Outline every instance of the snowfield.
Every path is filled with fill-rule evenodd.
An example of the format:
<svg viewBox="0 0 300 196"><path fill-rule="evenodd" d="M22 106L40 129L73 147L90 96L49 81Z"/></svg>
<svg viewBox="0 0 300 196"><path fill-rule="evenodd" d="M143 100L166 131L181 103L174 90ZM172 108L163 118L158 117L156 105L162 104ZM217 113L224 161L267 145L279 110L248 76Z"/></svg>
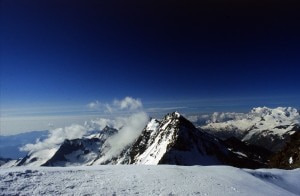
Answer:
<svg viewBox="0 0 300 196"><path fill-rule="evenodd" d="M257 195L281 195L300 195L300 188L299 184L300 174L300 169L293 170L263 169L256 170L240 169L228 166L188 166L161 165L157 166L141 165L105 165L101 166L59 167L24 167L0 168L0 195L103 195Z"/></svg>

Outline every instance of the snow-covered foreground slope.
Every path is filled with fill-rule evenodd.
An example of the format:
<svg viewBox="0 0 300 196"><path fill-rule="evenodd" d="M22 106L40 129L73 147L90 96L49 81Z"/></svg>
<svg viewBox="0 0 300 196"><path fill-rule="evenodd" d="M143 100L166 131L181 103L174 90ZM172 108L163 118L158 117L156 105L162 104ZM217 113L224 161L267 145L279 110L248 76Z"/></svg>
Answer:
<svg viewBox="0 0 300 196"><path fill-rule="evenodd" d="M121 165L115 166L101 165L103 166L79 167L48 167L20 167L5 169L0 169L0 195L59 195L63 194L68 195L265 195L300 195L300 188L298 184L300 177L300 169L292 170L288 171L275 169L267 170L244 170L227 166L194 166L190 167L163 165L157 166L135 165Z"/></svg>

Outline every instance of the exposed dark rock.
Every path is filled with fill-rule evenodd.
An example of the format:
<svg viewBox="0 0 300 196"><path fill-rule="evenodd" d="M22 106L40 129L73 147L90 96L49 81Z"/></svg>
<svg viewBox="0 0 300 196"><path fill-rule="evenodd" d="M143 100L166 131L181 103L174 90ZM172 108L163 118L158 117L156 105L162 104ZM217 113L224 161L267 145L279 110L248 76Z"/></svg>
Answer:
<svg viewBox="0 0 300 196"><path fill-rule="evenodd" d="M291 137L291 138L290 142L287 143L285 147L274 155L271 159L269 165L272 168L290 169L299 168L300 166L300 129L298 129Z"/></svg>

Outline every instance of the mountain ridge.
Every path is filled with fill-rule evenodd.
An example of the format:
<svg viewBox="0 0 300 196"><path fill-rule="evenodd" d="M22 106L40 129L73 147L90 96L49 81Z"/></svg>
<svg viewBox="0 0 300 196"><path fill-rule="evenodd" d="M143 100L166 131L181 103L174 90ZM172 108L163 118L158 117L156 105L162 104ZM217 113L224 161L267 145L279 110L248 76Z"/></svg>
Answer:
<svg viewBox="0 0 300 196"><path fill-rule="evenodd" d="M256 108L253 108L249 113L245 114L239 115L233 119L227 121L221 122L211 122L204 126L201 126L200 128L224 140L231 137L235 137L239 139L248 143L261 146L266 148L271 151L275 152L283 148L285 144L289 141L290 137L297 129L300 123L300 117L299 113L296 108L288 107L280 107L272 109L265 107L260 107Z"/></svg>
<svg viewBox="0 0 300 196"><path fill-rule="evenodd" d="M118 130L107 126L102 131L92 131L90 135L85 135L81 138L66 140L55 149L47 149L42 152L38 152L30 153L21 160L17 161L15 165L19 166L24 165L49 166L67 166L90 165L119 164L149 164L153 165L162 164L187 165L229 165L237 167L250 168L254 168L269 167L269 159L272 158L273 152L235 137L231 137L224 140L220 139L206 130L196 128L193 123L177 112L166 114L161 120L155 119L151 119L134 141L123 148L121 152L117 154L112 153L111 138L118 134ZM291 126L287 124L277 123L275 127L289 133L297 131L292 129L285 130ZM259 109L265 116L273 113L266 108ZM282 118L274 120L285 122L291 122ZM289 118L293 116L286 113L283 118ZM263 118L256 114L255 120ZM287 111L296 112L292 108Z"/></svg>

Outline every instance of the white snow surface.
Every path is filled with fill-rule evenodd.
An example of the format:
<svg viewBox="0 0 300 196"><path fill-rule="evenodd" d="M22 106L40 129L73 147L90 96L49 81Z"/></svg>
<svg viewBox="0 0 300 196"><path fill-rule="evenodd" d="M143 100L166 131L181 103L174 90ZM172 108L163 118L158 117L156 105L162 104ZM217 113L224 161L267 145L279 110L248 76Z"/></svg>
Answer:
<svg viewBox="0 0 300 196"><path fill-rule="evenodd" d="M289 160L289 164L293 164L293 157L290 157Z"/></svg>
<svg viewBox="0 0 300 196"><path fill-rule="evenodd" d="M155 138L155 139L152 144L149 145L151 146L148 146L146 151L141 154L137 157L136 158L136 164L141 164L154 165L158 164L158 163L166 151L167 150L167 146L172 138L171 139L172 134L166 134L164 135L162 131L159 130L163 129L164 130L172 121L172 119L166 119L167 121L164 125L163 123L161 128L160 129L160 124L156 119L152 119L148 124L146 127L146 130L150 131L150 138ZM170 132L174 133L174 131L173 127L170 131ZM157 138L153 136L158 135ZM162 141L161 143L158 141ZM160 145L157 144L160 143Z"/></svg>
<svg viewBox="0 0 300 196"><path fill-rule="evenodd" d="M165 135L161 136L159 135L162 135L162 132L160 132L158 137L156 137L154 142L148 147L146 151L137 158L136 164L142 164L157 165L165 153L166 153L168 144L169 144L172 139L172 134ZM174 132L174 128L170 129L170 132ZM158 145L160 139L161 140L163 141L159 144Z"/></svg>
<svg viewBox="0 0 300 196"><path fill-rule="evenodd" d="M101 165L102 166L58 167L19 167L0 169L0 195L240 195L250 195L263 196L268 195L277 196L300 195L300 188L298 184L300 177L300 169L290 170L268 169L252 170L242 169L226 166L189 166L191 167L164 165L157 166L141 165Z"/></svg>
<svg viewBox="0 0 300 196"><path fill-rule="evenodd" d="M149 130L156 130L158 128L159 124L157 120L155 119L151 119L151 121L147 124L146 129Z"/></svg>
<svg viewBox="0 0 300 196"><path fill-rule="evenodd" d="M55 148L48 149L44 149L36 152L34 152L31 154L30 155L30 159L29 159L23 164L26 164L28 166L39 166L43 164L53 156L58 149L58 147Z"/></svg>

